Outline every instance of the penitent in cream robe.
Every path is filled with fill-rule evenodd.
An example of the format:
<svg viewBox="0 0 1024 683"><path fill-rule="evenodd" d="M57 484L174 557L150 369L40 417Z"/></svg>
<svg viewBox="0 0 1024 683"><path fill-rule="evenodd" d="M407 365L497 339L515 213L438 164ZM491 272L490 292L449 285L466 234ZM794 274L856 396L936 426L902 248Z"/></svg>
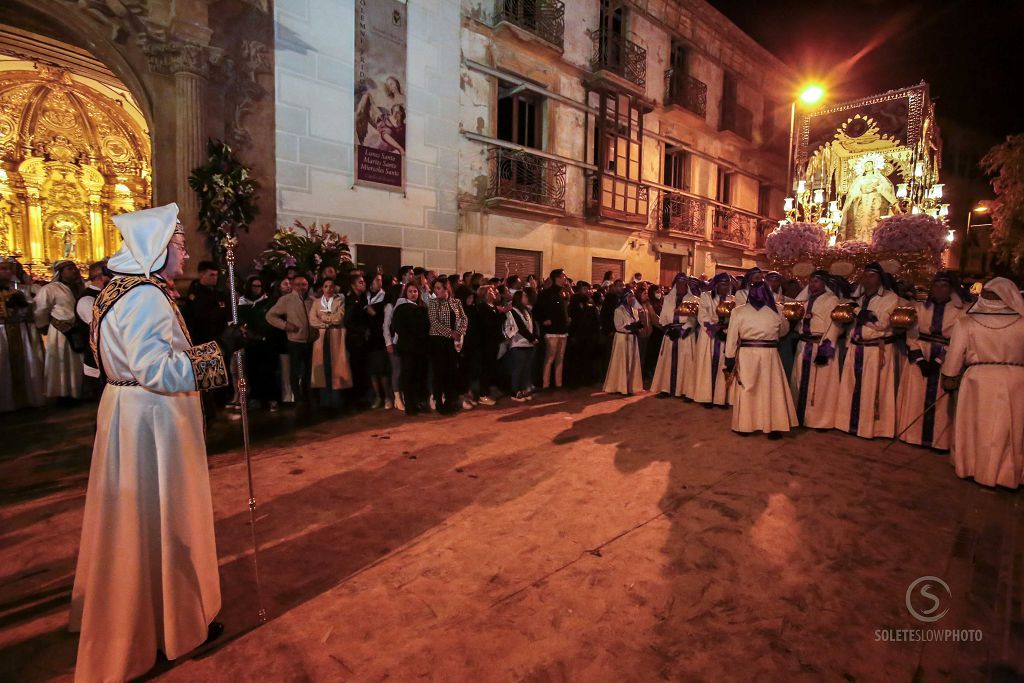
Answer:
<svg viewBox="0 0 1024 683"><path fill-rule="evenodd" d="M153 666L159 648L172 660L203 643L221 602L213 518L199 389L227 384L224 360L215 342L192 347L174 305L159 287L141 277L115 278L98 298L96 310L120 292L121 296L100 320L98 350L108 381L133 385L107 384L101 398L84 515L82 539L72 597L70 629L81 631L75 681L117 681L137 677Z"/></svg>

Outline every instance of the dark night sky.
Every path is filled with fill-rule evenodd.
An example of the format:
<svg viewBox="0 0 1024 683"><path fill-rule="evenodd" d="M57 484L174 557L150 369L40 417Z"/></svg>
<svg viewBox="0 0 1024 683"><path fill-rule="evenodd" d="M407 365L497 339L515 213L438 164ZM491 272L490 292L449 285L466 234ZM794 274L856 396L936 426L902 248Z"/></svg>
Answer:
<svg viewBox="0 0 1024 683"><path fill-rule="evenodd" d="M787 2L740 0L709 0L723 14L803 76L818 76L829 85L829 101L838 102L917 83L923 79L930 84L944 138L963 136L963 145L981 151L1014 133L1024 133L1024 33L1024 0L939 0L908 2L873 0L791 0Z"/></svg>

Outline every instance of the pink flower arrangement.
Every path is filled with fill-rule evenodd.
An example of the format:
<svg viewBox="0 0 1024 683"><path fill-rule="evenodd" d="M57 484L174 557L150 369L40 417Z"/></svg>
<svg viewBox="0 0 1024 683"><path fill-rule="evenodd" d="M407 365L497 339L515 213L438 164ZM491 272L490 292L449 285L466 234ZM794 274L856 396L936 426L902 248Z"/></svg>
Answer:
<svg viewBox="0 0 1024 683"><path fill-rule="evenodd" d="M782 263L794 263L800 258L819 254L824 251L827 241L827 235L818 224L805 222L783 223L768 235L765 240L766 254L770 260Z"/></svg>
<svg viewBox="0 0 1024 683"><path fill-rule="evenodd" d="M868 242L853 240L851 240L837 244L837 250L841 256L852 256L864 254L871 252L872 247Z"/></svg>
<svg viewBox="0 0 1024 683"><path fill-rule="evenodd" d="M946 236L948 228L944 223L925 214L900 214L880 220L872 236L872 249L879 252L940 254L947 246Z"/></svg>

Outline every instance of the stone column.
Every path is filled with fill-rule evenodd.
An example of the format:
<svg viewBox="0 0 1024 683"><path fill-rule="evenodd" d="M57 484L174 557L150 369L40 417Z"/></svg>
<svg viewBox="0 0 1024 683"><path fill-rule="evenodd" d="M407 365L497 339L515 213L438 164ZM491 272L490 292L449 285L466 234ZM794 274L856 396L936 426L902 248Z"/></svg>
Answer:
<svg viewBox="0 0 1024 683"><path fill-rule="evenodd" d="M179 205L179 217L186 229L187 240L197 254L205 253L205 240L198 230L198 201L187 180L194 169L206 160L206 125L204 92L207 80L209 62L208 49L196 43L185 41L171 41L157 43L151 42L144 46L152 70L160 73L173 76L175 89L175 127L176 195L174 201ZM190 271L197 264L189 261Z"/></svg>
<svg viewBox="0 0 1024 683"><path fill-rule="evenodd" d="M191 236L196 235L198 220L198 203L195 192L189 187L188 178L193 170L205 161L205 116L203 96L205 78L195 72L182 70L174 74L175 81L176 119L177 202L180 210L180 218Z"/></svg>

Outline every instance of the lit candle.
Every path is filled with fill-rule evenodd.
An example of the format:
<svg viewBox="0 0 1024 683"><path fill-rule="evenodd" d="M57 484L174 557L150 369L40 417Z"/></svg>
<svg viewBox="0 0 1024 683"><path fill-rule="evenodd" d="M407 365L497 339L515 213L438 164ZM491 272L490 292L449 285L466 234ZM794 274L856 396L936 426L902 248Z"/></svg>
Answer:
<svg viewBox="0 0 1024 683"><path fill-rule="evenodd" d="M944 217L948 216L949 210L949 204L942 204L939 211L939 216Z"/></svg>
<svg viewBox="0 0 1024 683"><path fill-rule="evenodd" d="M946 240L951 243L955 240L955 231L954 229L950 229L947 235Z"/></svg>
<svg viewBox="0 0 1024 683"><path fill-rule="evenodd" d="M797 184L797 194L802 195L806 190L806 181L800 179Z"/></svg>
<svg viewBox="0 0 1024 683"><path fill-rule="evenodd" d="M790 197L786 197L784 201L784 209L787 213L792 210L794 206L794 198Z"/></svg>
<svg viewBox="0 0 1024 683"><path fill-rule="evenodd" d="M943 184L934 184L931 189L931 195L933 199L941 199L943 196Z"/></svg>
<svg viewBox="0 0 1024 683"><path fill-rule="evenodd" d="M908 196L907 183L901 183L897 185L896 196L897 198L904 199Z"/></svg>
<svg viewBox="0 0 1024 683"><path fill-rule="evenodd" d="M819 204L824 203L824 191L821 189L814 190L813 199L814 203Z"/></svg>
<svg viewBox="0 0 1024 683"><path fill-rule="evenodd" d="M916 177L923 177L924 173L924 163L920 161L916 164L914 175Z"/></svg>
<svg viewBox="0 0 1024 683"><path fill-rule="evenodd" d="M838 201L834 200L829 203L829 211L833 214L839 210L838 207Z"/></svg>

